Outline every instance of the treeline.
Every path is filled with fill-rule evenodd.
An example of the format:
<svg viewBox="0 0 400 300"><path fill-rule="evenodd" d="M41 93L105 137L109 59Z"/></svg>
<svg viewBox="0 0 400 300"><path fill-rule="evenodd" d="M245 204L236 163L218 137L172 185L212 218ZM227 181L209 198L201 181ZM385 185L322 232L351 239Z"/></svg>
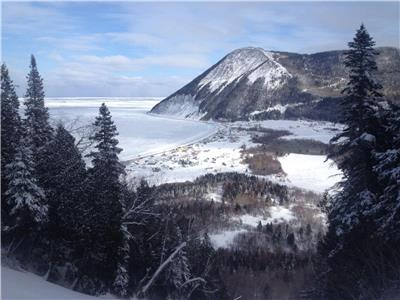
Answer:
<svg viewBox="0 0 400 300"><path fill-rule="evenodd" d="M48 280L82 292L94 295L109 293L122 297L138 296L153 299L223 299L218 284L218 273L213 265L214 253L208 238L191 230L189 218L180 217L177 213L155 205L153 189L143 182L136 188L131 188L125 179L124 167L119 160L118 133L107 106L103 103L93 124L94 130L89 139L93 144L92 151L84 156L78 148L74 137L62 124L52 127L48 110L45 106L43 81L38 71L35 59L32 55L25 97L25 109L22 114L15 88L4 63L1 67L1 181L2 209L1 213L3 258L6 263L14 263L38 274ZM90 160L88 167L83 159Z"/></svg>
<svg viewBox="0 0 400 300"><path fill-rule="evenodd" d="M228 172L213 174L209 173L198 177L193 182L173 183L162 184L156 188L157 197L159 201L165 202L183 200L201 200L206 198L207 194L214 191L219 188L222 203L230 205L255 206L261 203L262 207L271 205L275 203L283 204L289 202L289 191L288 187L265 180L252 175L234 172ZM217 199L208 199L215 201Z"/></svg>

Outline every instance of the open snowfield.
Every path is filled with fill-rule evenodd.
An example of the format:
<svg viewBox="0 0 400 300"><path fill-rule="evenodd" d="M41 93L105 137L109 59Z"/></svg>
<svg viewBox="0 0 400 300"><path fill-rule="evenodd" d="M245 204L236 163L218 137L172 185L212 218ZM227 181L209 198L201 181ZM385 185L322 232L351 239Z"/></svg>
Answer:
<svg viewBox="0 0 400 300"><path fill-rule="evenodd" d="M34 274L22 271L18 271L2 266L1 271L1 299L6 300L21 300L25 299L36 300L89 300L100 299L98 300L107 299L112 300L117 298L110 296L95 297L83 294L46 281L41 277Z"/></svg>
<svg viewBox="0 0 400 300"><path fill-rule="evenodd" d="M283 169L287 175L285 183L294 186L299 187L316 192L322 193L327 189L335 185L340 180L341 176L340 172L331 160L326 161L326 157L322 155L305 155L292 153L282 157L278 157L278 159L281 164Z"/></svg>

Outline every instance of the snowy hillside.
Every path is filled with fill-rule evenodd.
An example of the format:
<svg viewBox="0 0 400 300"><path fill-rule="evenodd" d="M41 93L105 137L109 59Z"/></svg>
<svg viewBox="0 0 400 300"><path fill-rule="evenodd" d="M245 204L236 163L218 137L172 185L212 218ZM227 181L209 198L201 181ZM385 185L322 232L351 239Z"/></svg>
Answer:
<svg viewBox="0 0 400 300"><path fill-rule="evenodd" d="M208 120L241 120L256 117L260 119L295 118L303 117L309 119L335 121L338 100L341 96L340 92L346 83L347 74L343 64L344 51L333 51L310 54L301 54L282 52L270 52L260 48L248 47L232 51L213 66L189 83L162 101L152 109L151 113L171 115L178 117ZM389 100L398 101L399 97L398 91L393 82L400 80L400 73L396 67L400 66L399 50L394 48L380 48L380 56L377 61L379 71L378 78L383 85L385 94Z"/></svg>
<svg viewBox="0 0 400 300"><path fill-rule="evenodd" d="M210 98L221 97L229 91L236 88L250 92L255 88L266 90L271 93L283 87L292 76L285 68L274 59L274 54L259 48L248 47L235 50L227 55L219 62L182 89L152 109L152 113L165 114L187 118L194 118L198 119L202 118L209 119L207 115L216 103L209 103Z"/></svg>
<svg viewBox="0 0 400 300"><path fill-rule="evenodd" d="M25 299L36 300L84 300L107 299L111 300L117 298L110 296L96 297L82 294L46 281L41 277L28 272L12 270L6 267L1 267L1 299L6 300L12 300L10 299L19 300Z"/></svg>
<svg viewBox="0 0 400 300"><path fill-rule="evenodd" d="M269 89L279 88L284 83L287 78L291 77L287 70L274 60L271 53L269 53L260 48L242 48L234 51L228 55L213 69L201 80L198 86L200 89L206 86L213 92L216 91L220 91L226 86L240 80L244 77L247 77L249 84L253 84L258 80L262 80L265 86Z"/></svg>

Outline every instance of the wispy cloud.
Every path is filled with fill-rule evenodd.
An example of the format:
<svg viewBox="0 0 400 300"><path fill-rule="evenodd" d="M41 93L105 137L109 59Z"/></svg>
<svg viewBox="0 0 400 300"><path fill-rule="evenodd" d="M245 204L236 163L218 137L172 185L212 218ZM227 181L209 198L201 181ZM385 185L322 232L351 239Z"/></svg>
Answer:
<svg viewBox="0 0 400 300"><path fill-rule="evenodd" d="M40 35L42 31L56 33L60 31L67 31L77 29L77 25L78 19L73 16L63 13L60 4L54 3L11 2L4 2L2 5L3 14L2 15L2 22L3 32L19 35L25 35L29 34L36 35Z"/></svg>

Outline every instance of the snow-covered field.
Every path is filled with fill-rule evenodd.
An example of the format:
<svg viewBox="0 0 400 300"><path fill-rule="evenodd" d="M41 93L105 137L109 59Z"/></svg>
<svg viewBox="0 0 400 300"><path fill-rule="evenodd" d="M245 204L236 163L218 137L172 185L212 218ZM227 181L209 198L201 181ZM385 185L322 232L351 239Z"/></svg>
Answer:
<svg viewBox="0 0 400 300"><path fill-rule="evenodd" d="M232 228L227 228L213 232L209 235L212 244L215 249L222 248L228 248L232 246L237 236L254 230L261 223L262 227L268 224L288 224L296 226L300 221L292 209L294 205L290 205L287 207L279 205L274 205L269 207L265 211L261 211L254 215L248 213L237 216L230 217L230 222L232 222Z"/></svg>
<svg viewBox="0 0 400 300"><path fill-rule="evenodd" d="M46 281L41 277L34 274L22 271L18 271L2 266L1 271L1 299L6 300L21 300L25 299L36 300L92 300L96 299L100 300L105 299L117 299L117 298L110 296L95 297L83 294Z"/></svg>
<svg viewBox="0 0 400 300"><path fill-rule="evenodd" d="M326 157L322 155L307 155L291 153L282 157L277 157L283 169L287 175L285 182L289 185L299 187L316 192L322 193L327 189L331 187L340 180L341 176L340 172L331 160L326 161Z"/></svg>

